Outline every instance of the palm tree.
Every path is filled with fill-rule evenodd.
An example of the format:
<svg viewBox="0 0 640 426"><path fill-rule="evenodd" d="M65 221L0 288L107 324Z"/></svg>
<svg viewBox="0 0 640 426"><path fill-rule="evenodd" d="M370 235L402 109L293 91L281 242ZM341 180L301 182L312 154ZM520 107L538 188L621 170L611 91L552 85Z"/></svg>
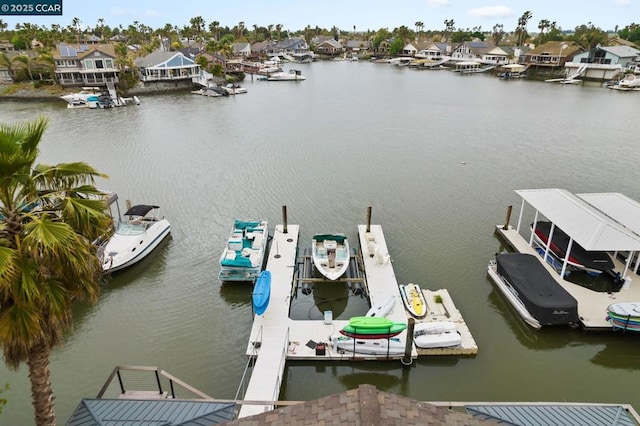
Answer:
<svg viewBox="0 0 640 426"><path fill-rule="evenodd" d="M94 177L106 177L82 162L53 165L35 164L39 151L38 147L48 123L46 118L41 117L31 122L12 124L0 124L0 258L0 340L6 365L15 371L23 362L28 365L36 425L55 425L54 398L50 382L49 359L53 347L61 345L63 336L73 324L72 313L73 302L79 300L97 301L102 269L92 241L107 230L111 222L104 201L93 197L101 194L94 186Z"/></svg>
<svg viewBox="0 0 640 426"><path fill-rule="evenodd" d="M79 46L81 43L81 22L79 18L75 17L72 20L72 24L73 28L76 30L77 36L77 40Z"/></svg>
<svg viewBox="0 0 640 426"><path fill-rule="evenodd" d="M29 56L25 55L18 55L13 58L13 62L17 63L19 68L21 68L26 69L29 76L30 81L34 81L33 75L32 72L33 62Z"/></svg>

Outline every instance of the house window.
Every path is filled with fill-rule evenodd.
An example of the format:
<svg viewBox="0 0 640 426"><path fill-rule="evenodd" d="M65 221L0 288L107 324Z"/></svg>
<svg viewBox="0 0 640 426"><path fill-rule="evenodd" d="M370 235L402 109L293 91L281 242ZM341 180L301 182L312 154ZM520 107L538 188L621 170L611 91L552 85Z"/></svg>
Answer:
<svg viewBox="0 0 640 426"><path fill-rule="evenodd" d="M65 67L66 65L65 61L63 60L56 60L55 62L57 67Z"/></svg>
<svg viewBox="0 0 640 426"><path fill-rule="evenodd" d="M113 60L111 59L106 59L104 60L105 64L105 68L112 69L114 68L113 64Z"/></svg>
<svg viewBox="0 0 640 426"><path fill-rule="evenodd" d="M93 69L95 68L94 63L94 61L90 59L88 59L84 61L84 68L88 70Z"/></svg>
<svg viewBox="0 0 640 426"><path fill-rule="evenodd" d="M95 62L95 68L99 69L103 69L104 67L104 63L102 59L96 59Z"/></svg>
<svg viewBox="0 0 640 426"><path fill-rule="evenodd" d="M66 60L66 66L69 67L74 67L76 66L76 62L73 60Z"/></svg>

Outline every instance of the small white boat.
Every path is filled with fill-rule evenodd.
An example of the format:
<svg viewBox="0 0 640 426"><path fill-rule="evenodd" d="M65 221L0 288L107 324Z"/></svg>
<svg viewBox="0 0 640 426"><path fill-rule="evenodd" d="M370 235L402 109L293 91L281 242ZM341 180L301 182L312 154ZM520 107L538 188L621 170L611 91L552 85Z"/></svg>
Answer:
<svg viewBox="0 0 640 426"><path fill-rule="evenodd" d="M427 306L421 288L416 284L411 283L406 285L399 285L400 293L406 309L410 314L416 318L422 318L426 316L427 312Z"/></svg>
<svg viewBox="0 0 640 426"><path fill-rule="evenodd" d="M335 336L331 338L331 342L336 349L339 350L363 354L382 356L391 355L395 356L404 354L405 350L405 342L399 338L393 337L386 339L362 339L343 336Z"/></svg>
<svg viewBox="0 0 640 426"><path fill-rule="evenodd" d="M455 323L448 321L440 321L438 322L425 322L416 324L414 330L414 343L419 348L437 348L459 346L462 342L462 337L458 332Z"/></svg>
<svg viewBox="0 0 640 426"><path fill-rule="evenodd" d="M636 91L640 90L640 76L636 76L635 74L626 74L622 79L615 84L608 87L615 90L630 91Z"/></svg>
<svg viewBox="0 0 640 426"><path fill-rule="evenodd" d="M71 93L60 96L60 98L64 100L69 103L76 101L82 101L87 102L89 97L93 96L97 96L101 94L102 88L98 87L83 87L80 92Z"/></svg>
<svg viewBox="0 0 640 426"><path fill-rule="evenodd" d="M369 310L364 316L371 317L385 317L393 309L396 299L396 295L391 294L387 297L382 299L377 303L372 305L372 306Z"/></svg>
<svg viewBox="0 0 640 426"><path fill-rule="evenodd" d="M208 87L204 87L200 89L190 92L194 94L211 97L229 96L229 92L227 92L224 88L216 86L212 86Z"/></svg>
<svg viewBox="0 0 640 426"><path fill-rule="evenodd" d="M315 234L312 240L312 254L313 262L316 268L323 276L332 281L341 277L346 271L349 265L350 258L348 241L346 235L342 234Z"/></svg>
<svg viewBox="0 0 640 426"><path fill-rule="evenodd" d="M301 81L307 79L302 75L300 70L291 69L289 72L277 72L268 74L267 79L269 81Z"/></svg>
<svg viewBox="0 0 640 426"><path fill-rule="evenodd" d="M230 95L242 94L247 93L247 89L237 84L233 83L228 83L227 85L222 88Z"/></svg>
<svg viewBox="0 0 640 426"><path fill-rule="evenodd" d="M228 240L219 260L220 266L218 277L221 281L252 281L256 280L262 270L268 239L268 224L266 220L235 220Z"/></svg>
<svg viewBox="0 0 640 426"><path fill-rule="evenodd" d="M151 253L170 232L170 223L163 217L158 216L159 207L154 205L135 205L124 213L125 219L119 221L114 234L110 237L107 243L101 249L102 264L104 272L113 272L135 264Z"/></svg>

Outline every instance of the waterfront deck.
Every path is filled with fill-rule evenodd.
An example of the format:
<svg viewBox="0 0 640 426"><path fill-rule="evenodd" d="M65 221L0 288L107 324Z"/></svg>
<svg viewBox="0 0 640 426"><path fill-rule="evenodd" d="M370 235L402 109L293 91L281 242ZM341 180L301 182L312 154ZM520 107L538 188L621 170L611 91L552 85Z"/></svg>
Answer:
<svg viewBox="0 0 640 426"><path fill-rule="evenodd" d="M608 306L616 302L640 300L640 286L633 283L634 280L638 281L638 277L629 269L626 282L619 291L610 293L594 291L561 278L559 273L554 270L552 266L540 260L557 282L578 301L578 315L585 330L600 331L612 330L612 327L606 319ZM508 229L503 229L505 225L496 225L496 232L517 252L535 255L539 257L538 253L528 243L513 227L509 226ZM615 269L620 271L624 270L624 266L618 259L614 259Z"/></svg>

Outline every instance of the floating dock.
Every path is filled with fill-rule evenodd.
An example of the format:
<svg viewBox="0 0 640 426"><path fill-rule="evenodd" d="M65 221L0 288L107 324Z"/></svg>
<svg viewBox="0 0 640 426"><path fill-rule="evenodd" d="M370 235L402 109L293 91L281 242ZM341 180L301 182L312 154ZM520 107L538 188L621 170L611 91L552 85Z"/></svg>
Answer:
<svg viewBox="0 0 640 426"><path fill-rule="evenodd" d="M405 359L407 355L412 359L425 355L475 355L478 348L469 330L446 290L429 291L423 289L429 313L417 322L432 321L453 321L462 337L462 345L450 348L418 349L412 344L410 354L398 355L369 355L340 350L332 345L332 341L343 327L349 324L349 320L337 320L330 317L319 320L294 320L290 318L290 306L301 282L315 282L307 273L299 274L299 268L309 268L309 260L306 255L298 256L298 243L299 227L295 225L276 225L266 265L271 274L271 292L269 305L263 315L255 315L245 355L257 359L243 400L262 401L274 401L278 398L286 360L336 361L395 360ZM346 285L345 281L362 282L364 292L374 304L392 294L396 295L396 303L387 317L396 322L406 323L409 315L404 307L381 225L358 225L358 231L361 250L352 255L351 262L356 264L349 277L340 282L335 282L336 287ZM273 405L244 405L239 416L244 417L273 409ZM407 330L397 336L402 342L406 342Z"/></svg>

